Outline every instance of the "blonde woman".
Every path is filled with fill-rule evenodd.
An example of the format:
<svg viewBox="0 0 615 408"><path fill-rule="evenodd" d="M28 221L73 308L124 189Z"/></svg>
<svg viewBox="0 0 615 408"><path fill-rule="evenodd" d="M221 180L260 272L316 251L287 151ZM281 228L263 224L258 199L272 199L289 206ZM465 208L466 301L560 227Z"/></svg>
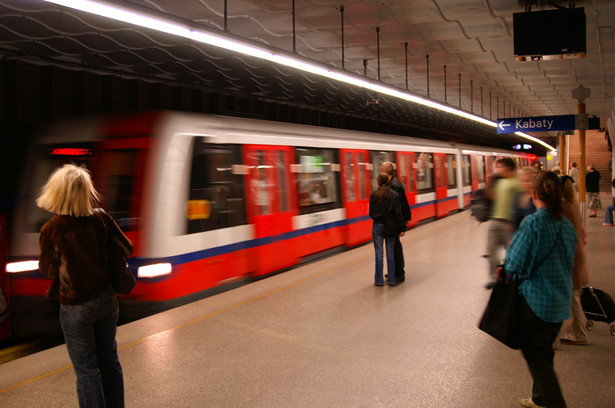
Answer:
<svg viewBox="0 0 615 408"><path fill-rule="evenodd" d="M112 226L116 231L108 230L100 212L93 208L99 197L93 185L89 172L83 167L68 164L56 170L49 178L36 202L39 207L55 215L41 227L39 267L42 273L53 282L47 294L50 298L57 298L60 304L60 321L67 347L77 378L77 394L80 407L124 407L123 375L117 352L117 347L115 339L118 314L118 303L111 285L108 263L108 244L110 234L123 237L121 244L127 256L132 253L133 245L114 222Z"/></svg>

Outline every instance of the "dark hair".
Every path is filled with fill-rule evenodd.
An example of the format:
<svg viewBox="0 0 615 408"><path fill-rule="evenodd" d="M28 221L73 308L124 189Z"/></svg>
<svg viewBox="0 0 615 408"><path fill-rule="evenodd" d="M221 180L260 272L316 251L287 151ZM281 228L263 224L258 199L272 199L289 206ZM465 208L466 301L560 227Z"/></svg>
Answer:
<svg viewBox="0 0 615 408"><path fill-rule="evenodd" d="M509 168L512 172L516 169L516 165L514 159L510 157L501 157L496 160L496 164L502 166Z"/></svg>
<svg viewBox="0 0 615 408"><path fill-rule="evenodd" d="M550 171L542 171L536 177L533 186L537 196L544 204L546 208L553 217L559 220L562 216L562 202L564 195L563 184L558 175Z"/></svg>
<svg viewBox="0 0 615 408"><path fill-rule="evenodd" d="M378 190L376 191L375 196L379 204L383 204L385 202L387 193L389 189L389 176L384 173L380 173L377 177Z"/></svg>

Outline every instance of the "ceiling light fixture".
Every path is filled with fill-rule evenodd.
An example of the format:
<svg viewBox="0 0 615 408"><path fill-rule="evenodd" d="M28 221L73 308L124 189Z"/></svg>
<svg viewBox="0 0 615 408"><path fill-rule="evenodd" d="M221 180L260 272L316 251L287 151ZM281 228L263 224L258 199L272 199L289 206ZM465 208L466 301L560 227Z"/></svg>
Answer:
<svg viewBox="0 0 615 408"><path fill-rule="evenodd" d="M262 59L352 85L365 88L370 90L442 111L496 128L497 123L470 113L406 92L371 81L367 79L320 64L314 63L293 55L288 55L280 50L270 50L263 46L259 47L251 44L247 41L240 41L222 33L208 31L204 28L199 28L151 13L141 9L137 10L123 5L95 0L45 0L65 7L79 10L126 23L186 38L191 40ZM541 140L521 132L515 132L519 136L534 141L552 151L556 149Z"/></svg>

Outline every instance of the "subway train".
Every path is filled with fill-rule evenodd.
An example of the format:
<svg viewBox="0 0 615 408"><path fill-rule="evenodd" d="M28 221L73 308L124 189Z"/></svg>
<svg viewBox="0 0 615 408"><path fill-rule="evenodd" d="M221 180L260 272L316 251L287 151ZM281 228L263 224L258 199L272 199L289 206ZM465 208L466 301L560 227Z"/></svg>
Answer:
<svg viewBox="0 0 615 408"><path fill-rule="evenodd" d="M136 246L133 256L128 261L138 282L130 296L120 296L122 321L134 320L288 268L313 257L365 243L371 240L371 221L368 215L369 200L381 162L395 162L398 176L404 186L412 211L411 227L425 220L443 217L468 207L472 192L480 188L496 157L514 156L519 166L529 165L535 156L422 139L214 115L156 111L77 119L49 125L30 147L12 225L4 291L10 300L12 337L31 338L59 331L56 302L44 298L50 282L38 272L38 231L51 215L35 206L35 196L53 170L67 162L86 165L102 198L100 205L108 211Z"/></svg>

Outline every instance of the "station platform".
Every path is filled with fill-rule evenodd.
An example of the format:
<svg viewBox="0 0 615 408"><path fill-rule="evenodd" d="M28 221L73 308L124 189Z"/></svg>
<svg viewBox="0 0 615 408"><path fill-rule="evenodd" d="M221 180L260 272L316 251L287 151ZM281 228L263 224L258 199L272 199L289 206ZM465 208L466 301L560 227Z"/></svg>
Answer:
<svg viewBox="0 0 615 408"><path fill-rule="evenodd" d="M406 281L394 287L374 287L374 246L364 245L294 269L118 328L119 357L124 369L126 407L279 407L288 408L343 407L372 408L415 407L498 408L519 407L518 399L530 397L532 381L520 351L510 350L476 328L490 293L484 286L487 281L487 261L482 257L486 246L487 224L479 224L467 210L412 229L402 238L406 262ZM0 406L6 408L45 407L77 407L74 373L64 345L0 365ZM559 346L554 361L569 408L609 408L615 406L615 339L606 323L596 323L590 333L588 346ZM615 228L602 226L604 209L596 217L587 219L590 284L615 295Z"/></svg>

